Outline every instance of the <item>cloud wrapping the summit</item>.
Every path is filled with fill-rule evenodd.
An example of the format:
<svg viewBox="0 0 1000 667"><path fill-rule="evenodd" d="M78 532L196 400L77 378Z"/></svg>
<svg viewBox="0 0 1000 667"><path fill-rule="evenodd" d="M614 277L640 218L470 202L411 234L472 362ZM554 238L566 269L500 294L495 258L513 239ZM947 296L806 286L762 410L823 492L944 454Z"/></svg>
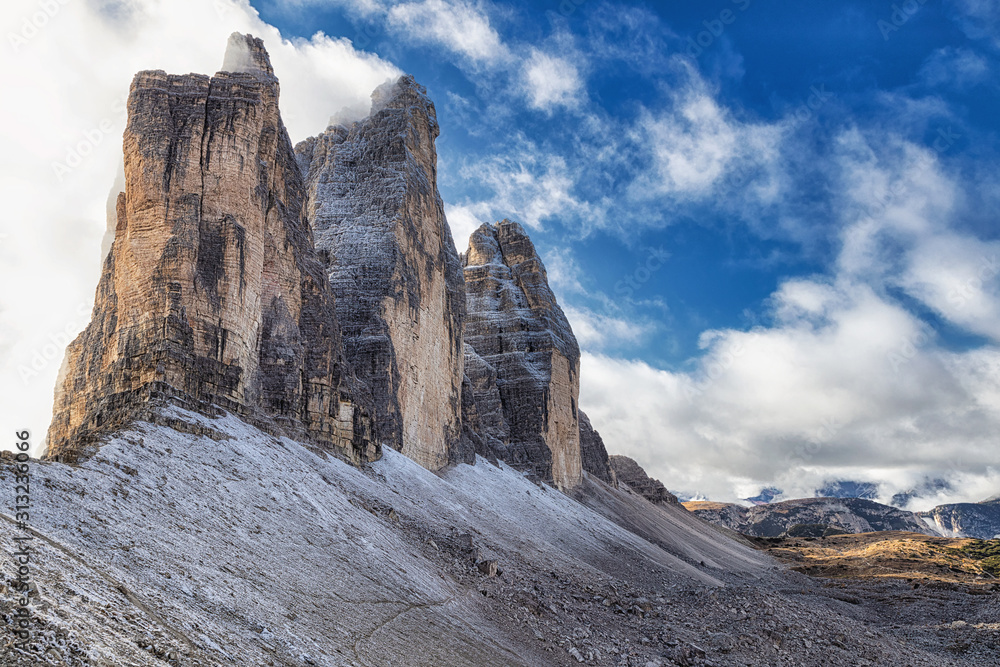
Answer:
<svg viewBox="0 0 1000 667"><path fill-rule="evenodd" d="M53 389L65 346L88 323L99 273L109 194L120 168L127 95L134 73L144 69L163 69L172 73L215 73L222 64L228 38L233 31L248 32L264 39L281 84L283 118L294 141L324 130L330 114L346 107L367 114L370 92L387 79L399 75L398 68L374 55L355 50L349 41L318 34L308 40L283 41L275 28L263 23L247 2L189 0L116 2L109 0L77 0L52 4L56 8L42 22L40 4L31 0L7 2L2 12L0 66L8 74L7 103L0 110L0 124L9 129L0 140L0 193L6 205L0 224L0 376L0 431L30 428L37 452L51 416Z"/></svg>

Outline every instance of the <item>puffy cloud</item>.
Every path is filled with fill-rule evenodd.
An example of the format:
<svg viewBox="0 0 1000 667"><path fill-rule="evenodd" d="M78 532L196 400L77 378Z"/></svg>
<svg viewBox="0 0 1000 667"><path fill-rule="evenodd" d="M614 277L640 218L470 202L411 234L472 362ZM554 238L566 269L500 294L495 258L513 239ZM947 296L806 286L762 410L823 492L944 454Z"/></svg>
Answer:
<svg viewBox="0 0 1000 667"><path fill-rule="evenodd" d="M0 428L9 433L16 429L31 428L38 447L49 422L54 384L66 343L88 323L99 272L109 193L121 164L121 138L125 123L125 102L133 75L141 69L212 73L220 68L229 35L235 30L263 37L282 85L282 114L294 140L323 130L331 113L346 107L360 112L367 109L369 92L399 70L376 56L355 50L349 42L319 34L308 40L283 41L275 28L262 22L247 2L187 0L85 0L43 3L32 0L16 0L4 6L0 66L7 75L7 103L0 110L0 123L11 130L0 141L0 193L6 204L0 223L0 312L0 404Z"/></svg>
<svg viewBox="0 0 1000 667"><path fill-rule="evenodd" d="M524 65L524 77L528 99L532 107L547 111L559 106L574 107L579 104L584 85L578 69L565 58L535 49Z"/></svg>
<svg viewBox="0 0 1000 667"><path fill-rule="evenodd" d="M807 496L831 478L881 482L884 500L929 478L949 479L951 488L922 503L981 500L1000 478L994 435L1000 430L1000 267L1000 244L973 236L956 226L960 189L943 166L944 143L929 149L883 133L871 136L852 128L836 138L830 187L841 224L839 253L828 274L786 279L765 303L767 324L744 330L709 330L701 336L702 353L677 370L657 369L645 363L588 353L583 360L581 402L613 451L630 454L675 489L731 500L772 484L784 489L787 497ZM923 308L963 331L990 338L994 342L956 351L919 313Z"/></svg>
<svg viewBox="0 0 1000 667"><path fill-rule="evenodd" d="M672 94L668 104L657 110L646 110L639 120L634 131L639 145L649 147L652 159L650 171L640 176L633 185L632 194L636 197L665 196L684 199L709 197L727 184L723 177L734 172L746 172L758 165L766 166L779 158L778 148L785 132L784 123L770 124L741 122L717 102L706 82L687 64L679 65L686 75L686 83ZM675 64L685 62L675 58Z"/></svg>
<svg viewBox="0 0 1000 667"><path fill-rule="evenodd" d="M653 323L602 314L587 308L565 305L564 310L579 343L582 348L596 351L613 345L621 347L635 346L654 332L657 327Z"/></svg>
<svg viewBox="0 0 1000 667"><path fill-rule="evenodd" d="M980 500L983 479L997 479L994 433L1000 425L1000 372L1000 348L985 348L959 354L935 346L924 326L904 309L861 285L796 282L784 285L774 297L776 322L766 329L713 331L705 335L706 352L686 371L659 370L641 361L617 359L592 353L583 356L581 400L611 451L631 455L672 488L728 501L766 485L777 484L790 497L808 496L830 478L882 481L885 496L910 488L926 476L980 481L974 486L955 485L951 500Z"/></svg>
<svg viewBox="0 0 1000 667"><path fill-rule="evenodd" d="M388 23L395 31L407 35L415 40L440 44L475 63L496 64L509 58L509 53L484 12L476 6L460 1L424 0L420 2L403 2L388 9Z"/></svg>
<svg viewBox="0 0 1000 667"><path fill-rule="evenodd" d="M373 26L382 24L395 36L410 43L442 46L461 58L461 64L497 66L511 59L511 54L492 24L483 4L464 0L425 0L409 1L387 0L282 0L271 3L276 11L289 15L300 16L305 8L328 5L343 7L350 14L369 23L363 30L372 34Z"/></svg>

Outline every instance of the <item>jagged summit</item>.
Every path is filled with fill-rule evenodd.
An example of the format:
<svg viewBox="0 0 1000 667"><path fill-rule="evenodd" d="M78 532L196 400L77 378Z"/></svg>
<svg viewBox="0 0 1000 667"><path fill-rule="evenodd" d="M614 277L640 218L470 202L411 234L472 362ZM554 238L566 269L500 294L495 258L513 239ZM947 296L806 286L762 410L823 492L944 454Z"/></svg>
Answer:
<svg viewBox="0 0 1000 667"><path fill-rule="evenodd" d="M545 268L529 236L519 223L505 219L492 224L482 224L470 237L470 246L464 258L467 273L469 267L484 266L506 267L526 300L525 304L533 316L543 323L545 332L553 338L553 344L568 358L578 358L580 353L578 344L569 323L549 286ZM501 307L513 305L517 300L506 301L513 293L500 292ZM506 275L502 267L500 273Z"/></svg>
<svg viewBox="0 0 1000 667"><path fill-rule="evenodd" d="M262 40L251 35L235 32L229 37L221 71L233 73L247 73L267 77L274 77L274 72L269 57Z"/></svg>
<svg viewBox="0 0 1000 667"><path fill-rule="evenodd" d="M371 115L348 126L337 125L295 147L299 163L308 183L307 209L318 247L326 256L328 279L337 297L337 314L342 327L347 357L375 397L379 439L434 471L457 461L472 462L475 448L463 434L462 416L464 284L461 267L436 185L437 156L434 142L439 132L434 105L411 76L382 85L373 93Z"/></svg>
<svg viewBox="0 0 1000 667"><path fill-rule="evenodd" d="M130 91L124 143L125 191L118 197L115 236L98 288L91 323L69 347L57 388L47 456L70 460L86 455L99 436L138 418L151 418L150 404L167 400L208 413L224 408L262 427L326 447L355 462L379 456L372 434L371 407L343 360L333 297L301 207L306 193L278 107L278 83L274 77L223 71L212 77L147 71L136 74ZM230 39L229 61L246 46L245 64L270 75L270 64L260 40L236 35Z"/></svg>
<svg viewBox="0 0 1000 667"><path fill-rule="evenodd" d="M492 444L498 458L569 490L580 483L582 474L578 405L580 352L576 339L548 284L544 266L523 228L515 222L504 220L495 224L484 224L472 234L464 260L468 310L464 338L474 354L466 355L467 373L476 396L480 420L490 423Z"/></svg>
<svg viewBox="0 0 1000 667"><path fill-rule="evenodd" d="M278 109L279 86L262 40L237 33L230 37L222 70L213 76L140 72L133 83L125 141L125 191L119 200L116 233L95 304L94 321L70 348L56 397L49 456L70 459L86 454L99 436L136 419L154 419L148 404L169 401L208 413L226 409L263 428L326 446L355 462L378 458L381 444L396 448L430 470L473 460L476 454L509 463L565 490L579 485L584 468L605 482L615 483L604 445L578 408L580 349L548 283L544 266L524 228L509 219L478 229L463 260L457 254L436 183L438 122L425 88L407 75L374 90L369 117L346 125L335 125L292 149Z"/></svg>

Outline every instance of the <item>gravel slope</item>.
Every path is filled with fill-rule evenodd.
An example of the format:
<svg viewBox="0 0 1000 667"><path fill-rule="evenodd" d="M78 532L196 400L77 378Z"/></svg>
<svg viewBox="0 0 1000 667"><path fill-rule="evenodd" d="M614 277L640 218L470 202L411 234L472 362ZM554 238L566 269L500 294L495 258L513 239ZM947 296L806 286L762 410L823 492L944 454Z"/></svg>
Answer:
<svg viewBox="0 0 1000 667"><path fill-rule="evenodd" d="M529 481L514 470L480 461L433 475L392 450L362 471L289 440L271 437L231 417L210 419L168 407L166 413L202 435L142 422L110 439L96 457L79 466L34 461L32 493L37 593L32 599L38 651L47 650L49 664L82 665L577 665L926 665L977 664L936 643L907 644L878 622L880 611L797 573L676 508L655 507L639 497L588 479L577 499ZM2 563L0 618L10 624L12 559ZM38 664L11 651L7 632L0 644L0 665ZM12 552L14 528L0 518L0 551ZM0 485L14 487L10 465L1 465Z"/></svg>

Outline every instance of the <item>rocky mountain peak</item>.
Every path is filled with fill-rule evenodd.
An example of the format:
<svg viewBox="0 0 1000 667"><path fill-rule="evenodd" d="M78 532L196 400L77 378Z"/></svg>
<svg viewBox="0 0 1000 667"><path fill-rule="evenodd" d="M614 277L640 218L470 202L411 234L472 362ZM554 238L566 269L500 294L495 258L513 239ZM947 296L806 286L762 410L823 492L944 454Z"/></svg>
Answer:
<svg viewBox="0 0 1000 667"><path fill-rule="evenodd" d="M245 73L265 77L274 77L274 72L269 57L262 40L251 35L235 32L229 37L221 71L232 73Z"/></svg>
<svg viewBox="0 0 1000 667"><path fill-rule="evenodd" d="M380 452L372 434L371 405L344 362L332 291L314 247L302 206L306 192L278 107L278 86L260 39L234 34L226 58L228 67L247 71L178 76L159 71L139 72L131 85L124 142L125 191L118 197L115 239L105 261L90 324L69 347L57 388L47 456L70 460L86 456L101 436L136 419L153 419L151 405L167 401L210 414L224 408L269 431L312 442L355 462L377 458Z"/></svg>
<svg viewBox="0 0 1000 667"><path fill-rule="evenodd" d="M459 260L436 185L437 158L434 143L439 131L433 103L410 76L381 85L373 94L371 115L350 125L331 126L325 133L300 143L295 149L308 186L307 212L319 248L326 258L329 283L335 292L347 357L375 397L379 439L434 471L455 461L471 461L475 452L462 430L464 283Z"/></svg>
<svg viewBox="0 0 1000 667"><path fill-rule="evenodd" d="M464 336L471 353L466 355L467 374L474 391L481 423L489 425L489 440L499 459L568 490L578 484L582 477L578 399L580 351L571 329L548 284L544 266L522 226L505 219L495 224L484 224L473 233L464 260L468 312Z"/></svg>

